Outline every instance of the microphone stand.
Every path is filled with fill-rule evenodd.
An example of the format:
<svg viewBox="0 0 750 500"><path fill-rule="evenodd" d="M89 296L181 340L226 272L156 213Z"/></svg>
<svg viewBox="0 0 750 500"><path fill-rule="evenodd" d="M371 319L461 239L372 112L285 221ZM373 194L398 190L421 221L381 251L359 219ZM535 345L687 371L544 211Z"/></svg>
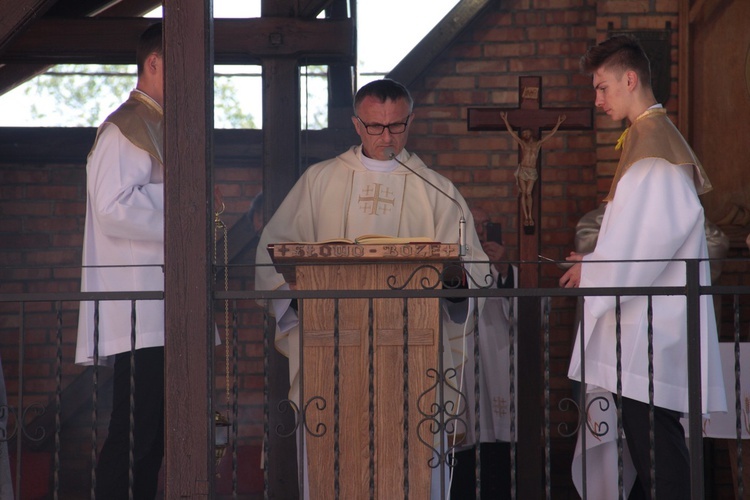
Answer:
<svg viewBox="0 0 750 500"><path fill-rule="evenodd" d="M389 158L394 160L402 166L431 186L450 200L457 206L461 214L459 221L459 256L463 257L466 255L468 248L466 240L466 221L463 209L459 202L440 188L398 159L393 148L386 148L385 152Z"/></svg>

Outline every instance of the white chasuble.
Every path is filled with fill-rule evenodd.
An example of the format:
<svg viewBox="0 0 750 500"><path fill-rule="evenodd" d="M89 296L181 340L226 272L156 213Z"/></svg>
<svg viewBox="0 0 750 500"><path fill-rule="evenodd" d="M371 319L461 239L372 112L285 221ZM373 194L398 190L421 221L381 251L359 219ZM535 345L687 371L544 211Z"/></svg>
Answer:
<svg viewBox="0 0 750 500"><path fill-rule="evenodd" d="M488 261L474 228L470 211L461 194L449 180L426 167L416 155L400 152L399 159L440 189L442 193L404 167L370 160L361 155L360 147L356 146L336 157L311 166L299 179L264 229L258 247L264 250L268 244L279 242L318 241L343 237L351 239L367 234L378 234L396 237L426 237L450 244L458 240L458 221L464 213L467 221L467 241L466 270L472 276L469 286L484 282L490 267L482 263ZM287 327L276 329L275 347L289 359L290 381L290 399L297 401L299 396L299 333L295 321L285 322L280 310L275 310L277 321ZM450 345L445 346L446 365L459 369L463 362L462 338L469 332L464 322L469 307L460 304L463 313L462 317L446 315L444 325L456 326L455 336L447 335ZM256 286L257 290L275 290L285 285L284 277L275 270L268 252L260 250L257 254ZM460 209L449 198L457 200Z"/></svg>
<svg viewBox="0 0 750 500"><path fill-rule="evenodd" d="M398 236L404 195L406 176L370 171L357 171L352 177L352 194L349 205L346 226L346 237L352 239L365 234L373 234L393 236Z"/></svg>

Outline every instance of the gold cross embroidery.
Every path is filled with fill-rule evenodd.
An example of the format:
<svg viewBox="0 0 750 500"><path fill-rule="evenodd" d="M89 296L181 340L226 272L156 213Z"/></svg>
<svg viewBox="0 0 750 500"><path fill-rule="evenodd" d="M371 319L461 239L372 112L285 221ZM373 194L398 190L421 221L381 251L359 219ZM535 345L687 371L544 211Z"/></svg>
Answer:
<svg viewBox="0 0 750 500"><path fill-rule="evenodd" d="M361 210L365 213L371 215L378 215L378 212L385 214L389 212L395 203L392 193L389 188L385 187L378 183L374 183L374 187L370 185L363 189L363 194L359 196L358 200Z"/></svg>
<svg viewBox="0 0 750 500"><path fill-rule="evenodd" d="M493 410L495 414L500 416L504 416L508 414L508 401L501 397L494 397L493 400Z"/></svg>

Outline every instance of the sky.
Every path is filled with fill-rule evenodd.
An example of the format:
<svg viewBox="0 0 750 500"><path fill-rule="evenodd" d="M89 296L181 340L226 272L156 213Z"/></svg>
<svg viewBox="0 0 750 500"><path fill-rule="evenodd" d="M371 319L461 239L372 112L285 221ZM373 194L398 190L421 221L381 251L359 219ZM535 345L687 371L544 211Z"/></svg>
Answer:
<svg viewBox="0 0 750 500"><path fill-rule="evenodd" d="M444 17L458 0L358 0L358 73L371 73L386 74ZM43 120L33 118L31 112L32 102L40 106L39 98L25 95L24 86L33 85L33 80L0 97L0 126L79 126L70 122L71 118L63 116L51 116ZM260 0L213 0L214 18L228 18L257 17L260 13ZM254 116L257 125L262 114L260 108L260 78L248 76L248 84L243 86L243 92L238 96L246 110ZM106 102L101 105L101 121L127 96L98 96ZM225 71L257 73L257 67L225 67L214 69L217 75ZM360 85L376 77L357 77ZM162 10L158 9L148 17L160 17ZM220 121L217 117L216 127L221 127Z"/></svg>

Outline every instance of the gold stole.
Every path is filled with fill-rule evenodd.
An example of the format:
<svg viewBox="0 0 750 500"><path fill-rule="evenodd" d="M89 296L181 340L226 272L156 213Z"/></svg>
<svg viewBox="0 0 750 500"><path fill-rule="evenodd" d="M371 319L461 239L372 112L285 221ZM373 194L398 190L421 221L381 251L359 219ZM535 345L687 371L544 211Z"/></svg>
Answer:
<svg viewBox="0 0 750 500"><path fill-rule="evenodd" d="M141 92L133 90L128 99L120 107L107 117L103 123L111 123L117 126L121 133L132 143L137 147L145 151L161 164L163 165L163 111L159 105Z"/></svg>
<svg viewBox="0 0 750 500"><path fill-rule="evenodd" d="M618 146L622 146L622 153L612 183L609 193L603 201L607 202L612 201L618 183L629 167L637 161L647 158L661 158L675 165L691 164L695 167L694 179L698 194L704 194L713 188L700 162L679 131L668 117L664 108L651 108L640 115L623 134L618 142Z"/></svg>

